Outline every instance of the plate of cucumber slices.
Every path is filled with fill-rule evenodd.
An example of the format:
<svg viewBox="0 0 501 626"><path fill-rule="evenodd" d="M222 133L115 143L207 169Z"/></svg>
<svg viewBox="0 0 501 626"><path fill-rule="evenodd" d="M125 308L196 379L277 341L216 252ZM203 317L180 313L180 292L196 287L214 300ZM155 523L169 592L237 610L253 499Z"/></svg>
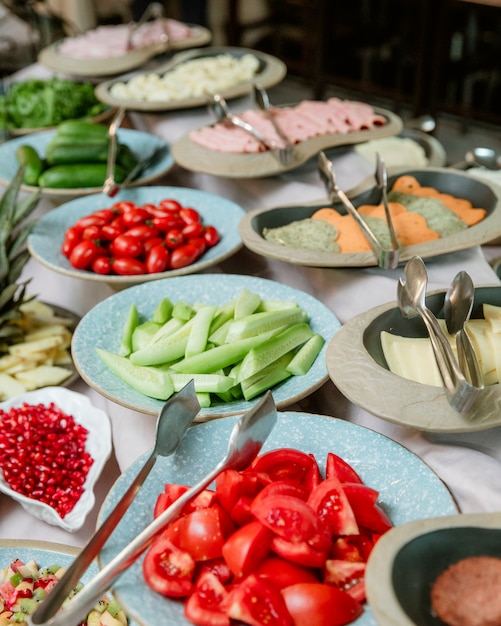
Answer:
<svg viewBox="0 0 501 626"><path fill-rule="evenodd" d="M28 192L41 191L42 196L61 201L102 192L102 185L96 185L96 176L102 175L104 184L106 172L107 149L103 151L101 147L96 147L95 159L91 159L92 154L85 157L85 164L74 160L75 145L64 145L69 161L55 165L58 180L54 181L54 166L43 170L38 183L23 183L21 190ZM140 175L128 184L132 188L150 183L166 174L174 164L169 148L162 139L149 133L128 129L119 129L117 133L118 145L117 165L124 178L137 162L148 157L157 151L158 157L142 171ZM0 185L8 185L18 170L19 164L18 152L24 146L34 149L42 161L45 161L49 147L59 131L51 130L12 139L0 145ZM106 135L106 127L102 126L103 131ZM65 158L59 154L58 160ZM48 177L49 169L52 170Z"/></svg>
<svg viewBox="0 0 501 626"><path fill-rule="evenodd" d="M83 379L99 393L118 404L141 413L157 415L168 397L193 378L202 408L195 420L200 421L248 411L265 390L271 388L277 408L289 406L313 392L327 380L325 348L341 324L329 308L308 294L271 280L242 275L203 274L162 279L134 286L114 294L97 305L83 317L73 335L72 352L75 365ZM169 311L168 316L163 315L166 307Z"/></svg>

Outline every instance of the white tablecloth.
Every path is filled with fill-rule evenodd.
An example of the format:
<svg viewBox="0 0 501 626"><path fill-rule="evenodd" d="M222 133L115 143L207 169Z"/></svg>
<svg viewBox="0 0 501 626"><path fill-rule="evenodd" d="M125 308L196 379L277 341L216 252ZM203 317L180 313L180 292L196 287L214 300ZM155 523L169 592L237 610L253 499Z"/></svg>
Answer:
<svg viewBox="0 0 501 626"><path fill-rule="evenodd" d="M487 455L460 447L433 444L417 431L386 422L351 404L329 382L300 405L300 409L346 419L380 432L399 442L417 454L433 469L449 488L462 512L501 511L501 462ZM244 249L231 259L209 271L249 274L269 278L308 292L329 306L342 323L379 304L395 300L397 280L403 270L387 271L376 268L358 269L321 269L300 267L283 262L268 260ZM71 534L33 519L7 497L0 495L0 538L26 538L51 540L81 546L93 530L98 507L114 479L141 454L153 446L156 418L129 411L105 399L80 382L74 388L92 397L93 401L108 412L112 421L115 458L111 459L98 485L96 509L79 532ZM196 188L223 196L237 202L247 211L257 207L316 200L326 196L313 165L279 177L250 180L230 180L188 172L176 166L166 175L161 184ZM100 301L113 293L109 287L91 282L77 280L54 273L31 260L24 275L32 278L30 289L45 299L83 315ZM459 270L468 270L476 285L499 283L486 258L499 254L497 249L475 247L464 251L428 260L429 290L446 287ZM132 119L137 128L151 131L171 143L189 130L209 121L208 113L203 109L198 110L146 115L133 114ZM368 175L367 166L357 156L349 155L336 160L335 166L340 184L345 189L350 189ZM480 435L501 455L501 429L492 429ZM244 98L231 105L238 111L251 104ZM39 209L40 214L51 209L51 204L44 200Z"/></svg>

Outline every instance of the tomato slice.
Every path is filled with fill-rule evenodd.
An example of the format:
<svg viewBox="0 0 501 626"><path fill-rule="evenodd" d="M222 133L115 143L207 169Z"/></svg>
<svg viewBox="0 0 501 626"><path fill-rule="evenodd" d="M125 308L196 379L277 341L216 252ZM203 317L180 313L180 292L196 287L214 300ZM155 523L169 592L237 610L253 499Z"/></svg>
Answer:
<svg viewBox="0 0 501 626"><path fill-rule="evenodd" d="M346 592L334 586L317 583L300 583L281 590L286 606L293 620L295 626L341 626L354 620L362 614L363 606Z"/></svg>
<svg viewBox="0 0 501 626"><path fill-rule="evenodd" d="M189 597L186 601L184 607L184 614L186 618L192 622L201 626L229 626L230 620L226 612L221 607L222 602L226 599L228 592L216 575L209 571L204 571L197 579L194 592Z"/></svg>
<svg viewBox="0 0 501 626"><path fill-rule="evenodd" d="M309 493L306 487L296 482L285 480L271 482L263 487L259 493L255 496L254 501L255 507L262 500L269 497L277 495L290 495L306 501L308 497Z"/></svg>
<svg viewBox="0 0 501 626"><path fill-rule="evenodd" d="M337 478L330 478L323 481L313 490L308 499L308 503L311 507L330 527L333 535L350 535L359 534L358 525L352 508L340 482Z"/></svg>
<svg viewBox="0 0 501 626"><path fill-rule="evenodd" d="M316 549L306 542L293 543L278 536L274 536L271 543L271 548L273 552L287 560L303 566L317 568L322 567L328 555L325 550Z"/></svg>
<svg viewBox="0 0 501 626"><path fill-rule="evenodd" d="M279 448L281 449L272 450L261 455L255 459L251 466L254 471L267 474L271 480L288 480L298 482L303 482L308 473L316 462L315 458L304 452L290 448Z"/></svg>
<svg viewBox="0 0 501 626"><path fill-rule="evenodd" d="M341 457L331 452L327 453L326 468L326 479L334 477L338 478L341 483L362 483L363 481L351 465Z"/></svg>
<svg viewBox="0 0 501 626"><path fill-rule="evenodd" d="M325 562L323 582L327 584L331 584L345 591L350 591L350 589L364 580L366 563L335 559L329 559Z"/></svg>
<svg viewBox="0 0 501 626"><path fill-rule="evenodd" d="M169 541L161 537L155 540L147 553L143 562L143 573L146 583L155 591L165 596L172 597L187 597L193 590L193 577L195 569L195 562L191 555L177 547Z"/></svg>
<svg viewBox="0 0 501 626"><path fill-rule="evenodd" d="M241 621L252 626L293 626L292 619L287 609L282 593L278 588L268 584L263 580L252 574L240 583L231 588L223 604L230 618Z"/></svg>
<svg viewBox="0 0 501 626"><path fill-rule="evenodd" d="M164 488L164 492L158 495L155 505L154 512L155 519L177 499L188 490L188 486L172 483L167 483ZM185 514L191 511L210 507L214 503L216 495L214 491L207 489L205 489L191 501L187 503L183 509L182 513Z"/></svg>
<svg viewBox="0 0 501 626"><path fill-rule="evenodd" d="M255 568L254 573L256 576L264 578L271 583L281 589L288 586L302 582L319 582L319 578L314 570L291 562L283 558L276 556L268 556Z"/></svg>
<svg viewBox="0 0 501 626"><path fill-rule="evenodd" d="M311 540L321 532L321 526L319 517L309 504L300 498L285 494L276 494L265 498L257 499L251 504L251 510L258 520L269 528L276 534L291 542L296 543Z"/></svg>
<svg viewBox="0 0 501 626"><path fill-rule="evenodd" d="M253 472L248 472L242 473L233 469L227 469L220 473L216 479L216 493L218 501L225 510L230 514L239 498L242 496L248 496L252 497L256 495L260 487L257 475Z"/></svg>
<svg viewBox="0 0 501 626"><path fill-rule="evenodd" d="M232 573L223 557L220 557L215 559L211 560L204 561L197 564L199 575L206 571L209 571L213 574L219 579L222 584L226 584L230 582L233 577Z"/></svg>
<svg viewBox="0 0 501 626"><path fill-rule="evenodd" d="M189 553L195 561L202 561L216 558L222 556L222 548L226 538L231 531L230 527L231 523L222 509L214 505L213 507L196 510L186 514L178 520L178 524L179 530L176 545L181 549Z"/></svg>
<svg viewBox="0 0 501 626"><path fill-rule="evenodd" d="M379 494L377 490L373 489L367 485L354 483L346 483L343 487L359 525L372 531L379 533L384 533L392 527L392 522L380 506L376 502Z"/></svg>
<svg viewBox="0 0 501 626"><path fill-rule="evenodd" d="M232 573L237 577L245 576L251 573L269 553L273 533L259 521L253 521L239 528L228 537L222 548L222 554Z"/></svg>

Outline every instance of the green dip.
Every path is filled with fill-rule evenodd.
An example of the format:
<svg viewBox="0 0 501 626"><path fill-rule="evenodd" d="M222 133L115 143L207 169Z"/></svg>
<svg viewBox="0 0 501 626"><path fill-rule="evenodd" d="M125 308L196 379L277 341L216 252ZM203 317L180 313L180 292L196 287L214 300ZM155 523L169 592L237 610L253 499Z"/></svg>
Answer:
<svg viewBox="0 0 501 626"><path fill-rule="evenodd" d="M272 228L264 228L262 234L266 240L276 244L295 248L327 252L339 252L339 245L334 241L338 236L338 230L330 223L321 220L310 218L295 221L283 226Z"/></svg>

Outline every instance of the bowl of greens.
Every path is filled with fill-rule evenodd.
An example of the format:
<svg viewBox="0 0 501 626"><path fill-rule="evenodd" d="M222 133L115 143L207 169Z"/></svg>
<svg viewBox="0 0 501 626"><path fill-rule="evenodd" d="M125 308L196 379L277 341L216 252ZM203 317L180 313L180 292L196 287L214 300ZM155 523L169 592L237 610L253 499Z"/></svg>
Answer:
<svg viewBox="0 0 501 626"><path fill-rule="evenodd" d="M113 110L110 106L99 101L94 94L94 86L89 82L80 82L63 78L53 77L46 80L34 78L12 83L8 86L5 94L0 97L0 126L5 129L12 135L21 135L53 128L62 122L69 119L89 119L96 122L105 120L112 114Z"/></svg>

